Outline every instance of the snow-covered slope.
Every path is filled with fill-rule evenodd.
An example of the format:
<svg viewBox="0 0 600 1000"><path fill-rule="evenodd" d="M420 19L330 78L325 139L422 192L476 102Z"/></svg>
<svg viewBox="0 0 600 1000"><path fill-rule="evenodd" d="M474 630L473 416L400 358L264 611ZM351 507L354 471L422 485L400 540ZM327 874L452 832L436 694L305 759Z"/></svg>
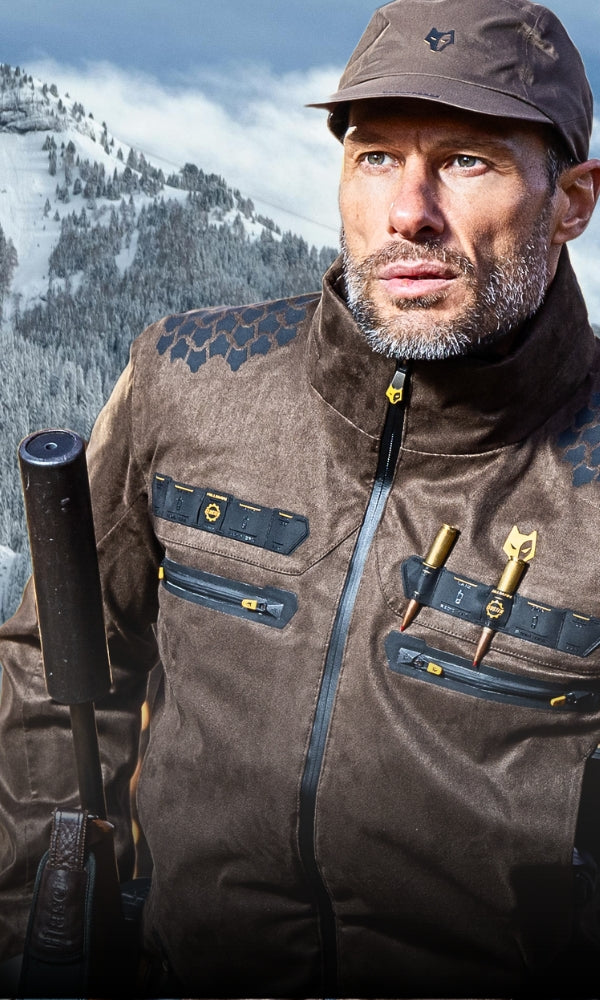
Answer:
<svg viewBox="0 0 600 1000"><path fill-rule="evenodd" d="M226 180L193 164L174 165L154 160L117 139L75 100L25 73L0 64L0 360L3 390L0 394L0 484L0 621L14 610L29 566L26 529L16 457L18 441L41 427L69 427L86 437L128 356L131 340L149 323L170 312L225 303L256 301L315 290L335 251L311 247L291 230L282 232Z"/></svg>
<svg viewBox="0 0 600 1000"><path fill-rule="evenodd" d="M167 175L167 165L152 160L114 137L105 122L99 123L69 94L60 95L55 87L6 65L0 66L0 226L16 250L18 263L11 282L10 295L4 303L4 319L16 308L24 309L44 301L48 286L48 259L59 238L63 217L85 210L91 224L104 220L123 197L133 202L136 214L158 196L183 201L189 194L180 170ZM240 201L232 210L215 213L219 220L233 222L241 204L247 206L242 218L246 232L256 237L266 228L276 237L280 231L271 220L263 218L250 203L237 192ZM101 177L93 194L85 185L91 169ZM130 263L134 247L116 260L122 269Z"/></svg>

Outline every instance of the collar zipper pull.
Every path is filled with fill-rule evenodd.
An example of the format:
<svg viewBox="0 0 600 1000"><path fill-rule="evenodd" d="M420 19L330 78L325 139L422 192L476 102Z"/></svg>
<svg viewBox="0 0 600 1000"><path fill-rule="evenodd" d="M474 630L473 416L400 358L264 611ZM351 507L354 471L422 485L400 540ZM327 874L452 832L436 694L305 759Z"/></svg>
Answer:
<svg viewBox="0 0 600 1000"><path fill-rule="evenodd" d="M408 370L398 367L395 372L392 380L386 392L386 396L391 405L396 405L403 401L404 397L405 385Z"/></svg>

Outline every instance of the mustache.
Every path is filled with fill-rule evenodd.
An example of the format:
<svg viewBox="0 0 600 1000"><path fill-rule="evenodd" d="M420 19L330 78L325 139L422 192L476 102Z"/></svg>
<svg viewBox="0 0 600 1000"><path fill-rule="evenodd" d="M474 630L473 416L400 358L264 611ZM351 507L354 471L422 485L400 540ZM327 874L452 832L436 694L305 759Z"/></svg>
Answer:
<svg viewBox="0 0 600 1000"><path fill-rule="evenodd" d="M360 278L367 278L374 270L390 264L404 262L421 262L434 261L449 265L465 276L471 276L475 269L472 261L465 255L436 241L418 244L391 242L359 261L352 259L349 253L344 233L342 231L341 247L346 263L351 265L352 269Z"/></svg>

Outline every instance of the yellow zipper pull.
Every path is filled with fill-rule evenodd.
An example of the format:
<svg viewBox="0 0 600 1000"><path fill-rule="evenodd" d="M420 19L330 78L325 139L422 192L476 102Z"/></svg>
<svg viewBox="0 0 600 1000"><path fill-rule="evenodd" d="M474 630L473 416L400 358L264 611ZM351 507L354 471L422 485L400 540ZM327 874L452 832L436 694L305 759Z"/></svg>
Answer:
<svg viewBox="0 0 600 1000"><path fill-rule="evenodd" d="M402 401L404 396L404 389L407 372L399 368L395 373L393 378L385 394L392 405L396 405Z"/></svg>

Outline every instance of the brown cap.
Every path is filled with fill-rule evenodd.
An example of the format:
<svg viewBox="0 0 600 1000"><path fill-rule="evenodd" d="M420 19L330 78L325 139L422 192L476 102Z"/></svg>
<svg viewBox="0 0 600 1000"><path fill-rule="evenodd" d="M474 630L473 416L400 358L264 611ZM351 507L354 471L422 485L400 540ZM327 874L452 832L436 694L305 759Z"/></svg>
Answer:
<svg viewBox="0 0 600 1000"><path fill-rule="evenodd" d="M593 116L593 97L579 53L557 16L543 6L523 0L394 0L375 11L341 78L338 91L323 102L308 105L330 110L330 126L340 139L343 105L360 100L380 98L408 98L432 101L483 114L549 124L557 130L578 162L588 158Z"/></svg>

